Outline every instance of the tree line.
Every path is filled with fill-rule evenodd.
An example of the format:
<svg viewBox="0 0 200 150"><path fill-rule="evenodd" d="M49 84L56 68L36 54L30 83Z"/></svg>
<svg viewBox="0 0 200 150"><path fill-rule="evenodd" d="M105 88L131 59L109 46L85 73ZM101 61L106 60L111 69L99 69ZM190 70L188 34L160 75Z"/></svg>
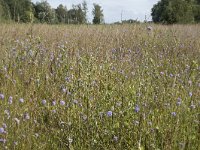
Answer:
<svg viewBox="0 0 200 150"><path fill-rule="evenodd" d="M152 14L151 12L153 22L158 23L172 24L177 23L199 23L200 21L200 0L161 0L156 4L154 5L152 9Z"/></svg>
<svg viewBox="0 0 200 150"><path fill-rule="evenodd" d="M68 10L67 7L61 4L55 9L51 7L51 5L45 0L41 0L43 1L34 3L30 1L32 0L0 0L0 22L7 21L11 21L29 23L27 22L38 23L43 23L56 24L60 23L65 24L84 24L88 23L88 19L87 16L88 10L87 3L88 2L84 1L80 4L74 5L72 5L72 8ZM92 20L94 24L100 24L104 22L104 18L103 11L102 7L98 4L93 4L93 8L92 12L93 16L93 20Z"/></svg>

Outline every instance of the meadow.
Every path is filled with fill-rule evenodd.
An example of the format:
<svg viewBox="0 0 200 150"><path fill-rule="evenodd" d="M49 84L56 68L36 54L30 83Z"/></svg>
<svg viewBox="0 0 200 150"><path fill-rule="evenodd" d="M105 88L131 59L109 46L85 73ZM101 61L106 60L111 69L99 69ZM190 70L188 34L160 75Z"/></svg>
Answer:
<svg viewBox="0 0 200 150"><path fill-rule="evenodd" d="M103 150L200 150L200 25L173 25L169 26L159 25L151 25L153 30L148 30L148 24L130 25L102 25L96 26L90 25L72 26L56 25L0 24L0 149L19 150L91 150L95 149Z"/></svg>

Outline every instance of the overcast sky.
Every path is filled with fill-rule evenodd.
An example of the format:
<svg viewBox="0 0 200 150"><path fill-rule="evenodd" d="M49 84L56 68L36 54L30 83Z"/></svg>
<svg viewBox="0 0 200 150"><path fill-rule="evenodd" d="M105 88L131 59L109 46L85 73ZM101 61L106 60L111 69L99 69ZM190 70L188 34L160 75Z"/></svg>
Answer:
<svg viewBox="0 0 200 150"><path fill-rule="evenodd" d="M151 14L150 16L152 6L155 4L160 0L86 0L86 1L88 4L89 11L88 14L88 18L91 22L92 18L91 12L93 7L93 3L96 3L101 5L103 9L105 22L108 23L119 21L121 20L121 14L122 12L123 19L137 19L141 21L144 21L146 15L147 20L151 20ZM82 3L83 0L47 0L53 8L55 8L60 4L66 5L69 10L73 4L77 4ZM42 0L31 0L34 2L38 1L40 2Z"/></svg>

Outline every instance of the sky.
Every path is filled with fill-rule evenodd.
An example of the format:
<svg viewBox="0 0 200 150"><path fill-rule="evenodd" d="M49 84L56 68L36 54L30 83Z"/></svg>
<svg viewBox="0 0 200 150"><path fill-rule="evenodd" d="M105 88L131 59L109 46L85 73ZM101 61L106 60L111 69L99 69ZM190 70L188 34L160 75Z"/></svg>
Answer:
<svg viewBox="0 0 200 150"><path fill-rule="evenodd" d="M92 14L91 12L93 7L93 3L96 3L102 6L103 11L104 15L104 19L106 23L110 23L120 21L121 19L121 15L123 20L130 19L136 19L140 21L144 21L145 19L145 15L147 20L151 20L151 8L152 8L154 4L155 4L160 0L86 0L86 1L88 4L88 18L90 22L92 19ZM72 7L72 4L77 4L82 3L83 0L47 0L50 5L54 8L55 8L60 4L66 5L68 10L69 9ZM32 0L32 2L34 2L38 1L40 2L42 0Z"/></svg>

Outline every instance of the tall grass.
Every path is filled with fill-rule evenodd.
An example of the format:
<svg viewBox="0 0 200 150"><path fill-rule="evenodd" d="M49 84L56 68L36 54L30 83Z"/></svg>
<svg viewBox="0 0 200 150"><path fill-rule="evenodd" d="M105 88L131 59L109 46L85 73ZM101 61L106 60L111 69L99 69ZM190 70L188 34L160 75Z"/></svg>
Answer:
<svg viewBox="0 0 200 150"><path fill-rule="evenodd" d="M0 149L7 149L25 150L32 149L38 150L49 149L65 149L76 150L81 149L85 150L94 149L113 149L148 150L157 149L164 150L185 149L195 150L200 149L200 41L200 30L199 25L182 25L167 26L153 25L153 31L148 31L146 25L76 26L23 25L0 25Z"/></svg>

